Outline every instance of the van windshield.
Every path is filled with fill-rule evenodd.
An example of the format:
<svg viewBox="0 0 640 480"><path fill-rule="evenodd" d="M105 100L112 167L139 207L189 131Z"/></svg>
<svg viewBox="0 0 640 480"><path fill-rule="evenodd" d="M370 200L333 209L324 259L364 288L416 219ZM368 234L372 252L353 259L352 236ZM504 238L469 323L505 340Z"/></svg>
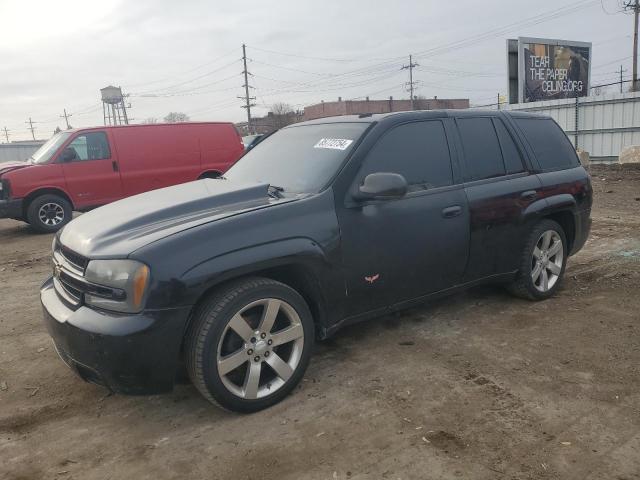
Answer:
<svg viewBox="0 0 640 480"><path fill-rule="evenodd" d="M337 172L353 148L370 124L366 123L350 123L346 122L295 126L285 128L273 134L261 142L240 159L225 175L229 180L267 183L282 188L284 192L303 193L314 193L320 191Z"/></svg>
<svg viewBox="0 0 640 480"><path fill-rule="evenodd" d="M39 148L30 158L32 164L44 164L49 162L54 154L58 149L70 136L70 132L61 132L55 135Z"/></svg>

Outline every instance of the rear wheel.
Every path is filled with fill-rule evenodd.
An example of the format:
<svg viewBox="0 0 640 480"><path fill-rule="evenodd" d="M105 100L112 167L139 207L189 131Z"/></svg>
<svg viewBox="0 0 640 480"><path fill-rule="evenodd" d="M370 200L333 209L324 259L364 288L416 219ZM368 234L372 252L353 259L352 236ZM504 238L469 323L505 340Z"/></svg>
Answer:
<svg viewBox="0 0 640 480"><path fill-rule="evenodd" d="M193 383L208 400L230 410L242 412L254 412L270 406L282 400L300 381L308 364L314 340L314 324L309 310L303 298L294 290L279 282L264 278L251 278L230 284L214 294L197 312L187 335L185 352L188 372Z"/></svg>
<svg viewBox="0 0 640 480"><path fill-rule="evenodd" d="M558 288L564 274L568 252L566 236L563 229L557 222L546 219L537 223L530 233L523 252L517 279L510 286L510 291L518 296L533 300L540 300L548 298L553 295Z"/></svg>
<svg viewBox="0 0 640 480"><path fill-rule="evenodd" d="M33 199L30 203L27 209L27 221L37 232L48 233L57 231L72 219L72 208L70 204L66 199L54 194L44 194Z"/></svg>

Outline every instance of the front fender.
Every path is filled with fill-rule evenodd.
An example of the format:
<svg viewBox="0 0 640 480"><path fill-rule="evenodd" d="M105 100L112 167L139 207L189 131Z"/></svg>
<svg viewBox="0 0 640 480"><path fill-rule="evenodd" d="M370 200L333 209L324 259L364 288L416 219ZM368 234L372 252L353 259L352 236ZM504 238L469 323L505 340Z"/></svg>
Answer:
<svg viewBox="0 0 640 480"><path fill-rule="evenodd" d="M311 239L302 237L297 237L273 242L255 245L230 252L214 257L191 268L184 273L181 278L182 283L187 286L187 303L194 304L208 290L215 286L231 279L252 274L264 270L289 265L296 265L313 272L321 284L325 283L330 270L330 263L320 245Z"/></svg>

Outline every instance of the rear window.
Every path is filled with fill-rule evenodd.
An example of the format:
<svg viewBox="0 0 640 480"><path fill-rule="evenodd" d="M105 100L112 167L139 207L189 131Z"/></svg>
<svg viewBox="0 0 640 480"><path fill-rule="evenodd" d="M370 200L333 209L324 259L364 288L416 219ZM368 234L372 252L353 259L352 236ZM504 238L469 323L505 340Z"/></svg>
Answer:
<svg viewBox="0 0 640 480"><path fill-rule="evenodd" d="M527 140L533 151L542 170L554 170L566 168L571 168L579 165L575 149L560 127L554 121L550 119L514 118L516 124L522 129Z"/></svg>
<svg viewBox="0 0 640 480"><path fill-rule="evenodd" d="M478 118L458 119L457 121L467 166L471 180L480 180L505 175L505 167L503 161L501 148L491 118L479 117Z"/></svg>

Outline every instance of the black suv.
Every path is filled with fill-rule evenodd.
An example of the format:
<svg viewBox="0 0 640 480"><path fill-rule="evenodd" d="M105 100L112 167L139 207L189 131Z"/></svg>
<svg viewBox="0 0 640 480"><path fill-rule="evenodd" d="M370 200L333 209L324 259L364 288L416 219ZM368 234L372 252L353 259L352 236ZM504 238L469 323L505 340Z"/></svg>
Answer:
<svg viewBox="0 0 640 480"><path fill-rule="evenodd" d="M207 399L233 411L256 411L280 401L302 379L316 338L325 339L341 327L481 283L506 283L514 294L533 300L547 299L559 288L567 258L583 247L590 228L591 183L567 137L552 119L521 113L465 111L424 111L321 119L288 126L261 142L228 171L225 178L200 180L127 198L78 217L57 234L53 246L54 275L40 289L45 322L62 359L84 379L123 393L155 393L170 390L183 361L193 383Z"/></svg>

